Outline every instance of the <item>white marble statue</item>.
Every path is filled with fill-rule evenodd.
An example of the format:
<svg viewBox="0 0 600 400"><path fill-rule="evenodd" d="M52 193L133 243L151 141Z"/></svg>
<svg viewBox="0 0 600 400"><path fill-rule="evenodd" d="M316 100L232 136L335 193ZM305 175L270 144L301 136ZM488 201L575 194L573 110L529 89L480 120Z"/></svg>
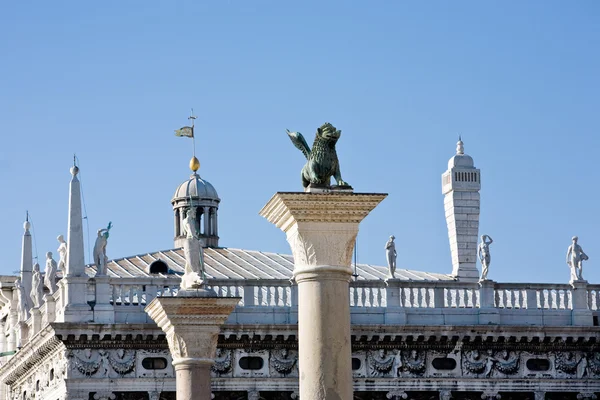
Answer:
<svg viewBox="0 0 600 400"><path fill-rule="evenodd" d="M186 212L186 216L183 221L183 232L186 237L183 248L185 260L186 260L184 274L181 279L181 290L200 289L204 283L204 265L203 254L196 228L196 211L194 207L190 207Z"/></svg>
<svg viewBox="0 0 600 400"><path fill-rule="evenodd" d="M32 288L30 294L31 299L33 308L38 308L42 305L44 292L43 287L44 287L43 283L43 279L40 271L40 267L38 263L33 266L32 281Z"/></svg>
<svg viewBox="0 0 600 400"><path fill-rule="evenodd" d="M45 286L49 289L51 295L57 290L56 280L57 266L56 261L51 257L53 256L52 252L46 252L46 261L44 281Z"/></svg>
<svg viewBox="0 0 600 400"><path fill-rule="evenodd" d="M107 274L107 266L108 258L106 254L107 241L109 237L109 232L112 226L110 221L106 229L99 229L97 232L97 236L94 247L93 252L94 262L96 266L97 271L95 276L103 276Z"/></svg>
<svg viewBox="0 0 600 400"><path fill-rule="evenodd" d="M16 279L14 286L17 292L18 309L17 312L18 322L25 322L29 317L29 313L28 309L29 307L27 298L24 287L21 284L21 279Z"/></svg>
<svg viewBox="0 0 600 400"><path fill-rule="evenodd" d="M572 239L572 244L568 248L566 257L566 261L570 268L571 272L571 281L583 280L582 267L583 262L590 258L583 252L582 247L577 243L579 238L575 235Z"/></svg>
<svg viewBox="0 0 600 400"><path fill-rule="evenodd" d="M481 241L478 247L478 256L480 261L482 265L482 271L480 279L480 282L487 280L487 276L489 271L489 266L491 262L491 256L489 247L493 242L492 238L488 235L481 235Z"/></svg>
<svg viewBox="0 0 600 400"><path fill-rule="evenodd" d="M60 243L58 248L57 251L59 255L58 269L64 272L65 271L67 252L67 244L65 240L64 239L63 235L59 235L57 238L58 242Z"/></svg>
<svg viewBox="0 0 600 400"><path fill-rule="evenodd" d="M388 278L395 279L396 264L397 254L395 247L395 241L394 243L395 236L391 235L385 246L386 251L386 255L388 264Z"/></svg>

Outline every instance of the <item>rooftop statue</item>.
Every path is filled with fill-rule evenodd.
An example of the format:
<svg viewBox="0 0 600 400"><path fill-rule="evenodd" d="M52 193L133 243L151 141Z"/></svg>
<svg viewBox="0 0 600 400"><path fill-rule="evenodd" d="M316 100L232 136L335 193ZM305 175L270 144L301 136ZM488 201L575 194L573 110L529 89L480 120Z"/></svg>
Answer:
<svg viewBox="0 0 600 400"><path fill-rule="evenodd" d="M293 143L306 157L307 161L301 172L302 185L305 189L312 185L319 187L329 188L332 175L338 186L344 188L350 189L349 184L342 180L339 163L335 147L336 144L341 135L341 131L336 129L331 123L325 123L317 130L312 150L301 133L286 131Z"/></svg>
<svg viewBox="0 0 600 400"><path fill-rule="evenodd" d="M93 252L94 262L97 268L96 276L102 276L107 274L107 266L108 258L106 252L107 241L109 237L109 232L112 226L110 221L106 229L99 229L97 232L97 236L94 247Z"/></svg>
<svg viewBox="0 0 600 400"><path fill-rule="evenodd" d="M572 239L572 244L568 248L566 257L566 261L570 268L571 272L571 281L582 280L584 279L582 273L582 263L590 258L583 252L582 247L577 243L579 238L575 235Z"/></svg>
<svg viewBox="0 0 600 400"><path fill-rule="evenodd" d="M481 235L481 241L478 247L478 256L482 265L482 271L480 279L480 282L487 280L487 276L489 271L489 266L491 262L491 257L490 250L489 246L493 243L493 239L488 235Z"/></svg>
<svg viewBox="0 0 600 400"><path fill-rule="evenodd" d="M33 266L32 281L32 287L30 295L32 301L32 305L34 308L38 308L42 305L43 299L43 282L42 277L40 271L40 267L38 263Z"/></svg>
<svg viewBox="0 0 600 400"><path fill-rule="evenodd" d="M183 221L183 232L186 237L183 248L184 250L185 264L184 275L182 276L181 287L182 290L199 289L204 285L205 277L202 247L200 244L199 237L196 227L196 212L195 207L190 207L187 211L186 216Z"/></svg>
<svg viewBox="0 0 600 400"><path fill-rule="evenodd" d="M17 312L18 322L25 322L29 318L27 297L25 293L25 290L21 283L21 281L19 278L14 281L14 287L17 292L18 308Z"/></svg>
<svg viewBox="0 0 600 400"><path fill-rule="evenodd" d="M397 253L395 247L395 241L394 243L395 236L391 235L385 246L389 272L388 278L395 279L396 263Z"/></svg>
<svg viewBox="0 0 600 400"><path fill-rule="evenodd" d="M56 281L57 265L56 261L51 257L53 256L52 252L46 252L46 261L44 281L45 286L49 289L50 295L54 293L57 289Z"/></svg>
<svg viewBox="0 0 600 400"><path fill-rule="evenodd" d="M63 235L59 235L57 238L58 242L60 243L57 251L59 255L58 269L62 271L66 270L65 269L66 261L67 248L67 244L65 240L64 239Z"/></svg>

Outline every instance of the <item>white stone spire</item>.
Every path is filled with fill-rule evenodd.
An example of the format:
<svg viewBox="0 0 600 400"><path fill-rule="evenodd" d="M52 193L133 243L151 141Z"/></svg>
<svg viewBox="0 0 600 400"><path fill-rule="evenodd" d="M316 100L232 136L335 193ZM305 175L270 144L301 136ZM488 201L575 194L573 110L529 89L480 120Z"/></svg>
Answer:
<svg viewBox="0 0 600 400"><path fill-rule="evenodd" d="M68 229L67 248L66 276L71 276L78 277L85 276L84 242L80 182L77 177L79 169L75 164L70 170L72 177L70 184L69 203Z"/></svg>
<svg viewBox="0 0 600 400"><path fill-rule="evenodd" d="M476 266L480 205L480 196L479 191L481 186L480 175L480 170L475 168L473 159L464 153L464 146L460 136L457 144L456 155L449 160L448 169L442 176L442 191L445 196L444 203L453 267L452 275L464 281L477 281L479 274Z"/></svg>
<svg viewBox="0 0 600 400"><path fill-rule="evenodd" d="M22 284L27 302L27 308L30 309L32 304L30 296L32 285L33 255L32 257L32 237L30 231L31 223L30 225L28 214L23 226L25 231L23 236L22 245L22 253L20 271L21 284Z"/></svg>

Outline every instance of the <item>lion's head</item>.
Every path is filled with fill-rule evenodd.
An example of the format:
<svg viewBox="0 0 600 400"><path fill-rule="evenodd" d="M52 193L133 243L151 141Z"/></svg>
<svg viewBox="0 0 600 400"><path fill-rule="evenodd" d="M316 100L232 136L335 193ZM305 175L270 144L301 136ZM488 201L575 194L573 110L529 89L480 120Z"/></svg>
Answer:
<svg viewBox="0 0 600 400"><path fill-rule="evenodd" d="M341 130L337 130L331 123L327 122L326 123L321 126L321 127L317 129L317 136L330 141L336 141L340 138L341 134Z"/></svg>

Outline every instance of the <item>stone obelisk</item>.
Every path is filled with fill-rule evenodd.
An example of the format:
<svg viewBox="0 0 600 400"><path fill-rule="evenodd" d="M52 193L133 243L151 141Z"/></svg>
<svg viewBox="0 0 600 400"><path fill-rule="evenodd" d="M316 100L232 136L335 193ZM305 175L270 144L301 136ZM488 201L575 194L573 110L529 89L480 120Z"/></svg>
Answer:
<svg viewBox="0 0 600 400"><path fill-rule="evenodd" d="M385 198L386 194L358 194L333 191L329 193L276 193L259 213L286 233L294 258L294 278L298 286L298 324L300 388L300 398L315 400L339 400L352 399L351 338L350 328L349 283L352 275L351 260L360 222Z"/></svg>

